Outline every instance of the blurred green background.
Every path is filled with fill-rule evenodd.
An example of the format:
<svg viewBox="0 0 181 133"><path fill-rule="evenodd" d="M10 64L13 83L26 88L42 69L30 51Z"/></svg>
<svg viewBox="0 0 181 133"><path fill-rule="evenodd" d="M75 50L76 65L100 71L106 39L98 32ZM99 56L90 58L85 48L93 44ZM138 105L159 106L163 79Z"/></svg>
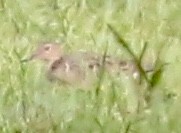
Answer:
<svg viewBox="0 0 181 133"><path fill-rule="evenodd" d="M21 0L0 0L0 93L0 132L5 133L18 133L22 132L27 133L55 133L123 133L181 133L181 110L180 112L181 104L180 90L181 84L181 64L180 60L181 56L181 4L180 0L152 0L148 1L144 0L33 0L29 1ZM114 36L108 28L106 24L111 24L114 28L128 43L135 55L139 56L146 41L148 46L143 60L152 63L158 58L160 62L169 63L164 68L162 74L156 78L157 82L152 91L149 106L138 110L139 104L139 100L145 87L145 84L138 85L132 78L122 74L122 76L113 78L105 77L99 95L97 96L94 89L88 93L72 87L58 85L47 81L40 62L31 62L23 65L20 60L30 55L33 49L35 49L40 42L58 42L63 44L68 51L85 50L103 53L106 45L108 45L108 54L116 56L125 59L131 58L124 48L120 47Z"/></svg>

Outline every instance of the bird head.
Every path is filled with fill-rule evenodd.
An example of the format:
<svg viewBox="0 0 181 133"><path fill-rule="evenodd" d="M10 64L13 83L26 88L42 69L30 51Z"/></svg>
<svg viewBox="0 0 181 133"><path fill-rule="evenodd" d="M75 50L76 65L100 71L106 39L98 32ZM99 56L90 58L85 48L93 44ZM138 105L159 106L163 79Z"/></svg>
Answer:
<svg viewBox="0 0 181 133"><path fill-rule="evenodd" d="M58 44L52 43L43 43L45 44L41 44L32 54L29 58L22 60L23 61L28 61L36 59L42 60L46 62L50 62L54 61L58 59L62 56L63 52L62 50L62 46Z"/></svg>

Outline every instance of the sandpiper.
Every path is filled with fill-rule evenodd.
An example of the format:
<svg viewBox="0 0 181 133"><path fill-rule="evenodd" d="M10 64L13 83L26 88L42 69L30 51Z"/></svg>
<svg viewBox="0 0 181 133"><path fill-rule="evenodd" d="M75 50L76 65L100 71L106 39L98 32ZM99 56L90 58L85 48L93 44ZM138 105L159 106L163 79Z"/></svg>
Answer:
<svg viewBox="0 0 181 133"><path fill-rule="evenodd" d="M102 64L103 56L95 53L89 52L79 52L71 54L65 54L62 45L55 43L44 43L39 46L28 59L23 60L23 61L27 61L37 59L43 60L47 65L47 75L48 79L53 80L57 80L65 83L74 85L75 84L79 84L83 85L88 84L88 85L93 83L97 77L97 75L100 71L104 64L105 71L106 71L111 74L126 72L132 73L135 77L139 75L139 72L134 62L135 61L125 61L121 60L118 58L110 56L106 56L105 58L105 62L106 63Z"/></svg>

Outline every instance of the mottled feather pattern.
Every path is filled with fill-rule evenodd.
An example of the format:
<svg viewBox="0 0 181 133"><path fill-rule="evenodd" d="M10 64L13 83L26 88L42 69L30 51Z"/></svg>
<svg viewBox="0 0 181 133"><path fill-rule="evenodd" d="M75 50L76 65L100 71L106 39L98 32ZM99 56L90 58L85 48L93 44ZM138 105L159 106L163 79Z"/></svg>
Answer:
<svg viewBox="0 0 181 133"><path fill-rule="evenodd" d="M139 72L134 62L135 61L128 61L122 60L119 58L108 55L105 57L105 61L103 65L103 55L91 52L80 52L68 54L64 54L64 51L62 45L51 43L46 43L44 44L39 46L33 53L29 59L31 60L34 59L39 59L45 61L47 65L48 63L47 69L47 73L48 79L53 80L57 80L70 84L83 84L83 85L87 84L89 85L94 82L97 78L100 71L104 64L105 71L109 73L110 74L119 74L122 72L124 72L132 74L135 79L139 74Z"/></svg>

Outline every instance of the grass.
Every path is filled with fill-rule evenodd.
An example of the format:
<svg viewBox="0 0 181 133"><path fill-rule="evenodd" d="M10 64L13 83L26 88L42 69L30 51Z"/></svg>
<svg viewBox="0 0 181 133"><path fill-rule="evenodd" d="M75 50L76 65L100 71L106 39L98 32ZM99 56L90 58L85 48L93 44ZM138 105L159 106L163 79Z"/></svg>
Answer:
<svg viewBox="0 0 181 133"><path fill-rule="evenodd" d="M25 132L28 133L41 132L86 133L84 132L97 133L107 133L111 132L116 133L156 133L181 133L180 123L181 125L180 115L181 100L180 81L181 65L180 61L181 53L180 51L181 47L180 6L180 0L174 0L145 1L137 0L120 1L106 0L94 0L90 1L86 0L33 0L29 1L17 0L0 0L0 23L1 27L0 38L0 75L0 132L5 133ZM89 92L85 92L72 87L63 86L48 82L44 74L41 63L37 62L31 62L28 64L22 64L20 60L28 56L38 43L49 41L58 42L65 46L67 51L71 51L84 50L97 52L103 54L108 47L106 54L117 56L124 59L136 59L139 66L141 61L150 63L157 62L153 75L145 75L151 84L151 89L148 91L148 84L144 79L140 84L136 83L132 78L123 73L118 77L110 77L105 75L99 88L99 92L96 88ZM149 98L149 104L145 107L145 98ZM145 72L141 72L143 79ZM126 48L122 45L126 42ZM124 39L122 43L119 38ZM108 26L112 26L112 31ZM164 63L168 64L162 67Z"/></svg>

